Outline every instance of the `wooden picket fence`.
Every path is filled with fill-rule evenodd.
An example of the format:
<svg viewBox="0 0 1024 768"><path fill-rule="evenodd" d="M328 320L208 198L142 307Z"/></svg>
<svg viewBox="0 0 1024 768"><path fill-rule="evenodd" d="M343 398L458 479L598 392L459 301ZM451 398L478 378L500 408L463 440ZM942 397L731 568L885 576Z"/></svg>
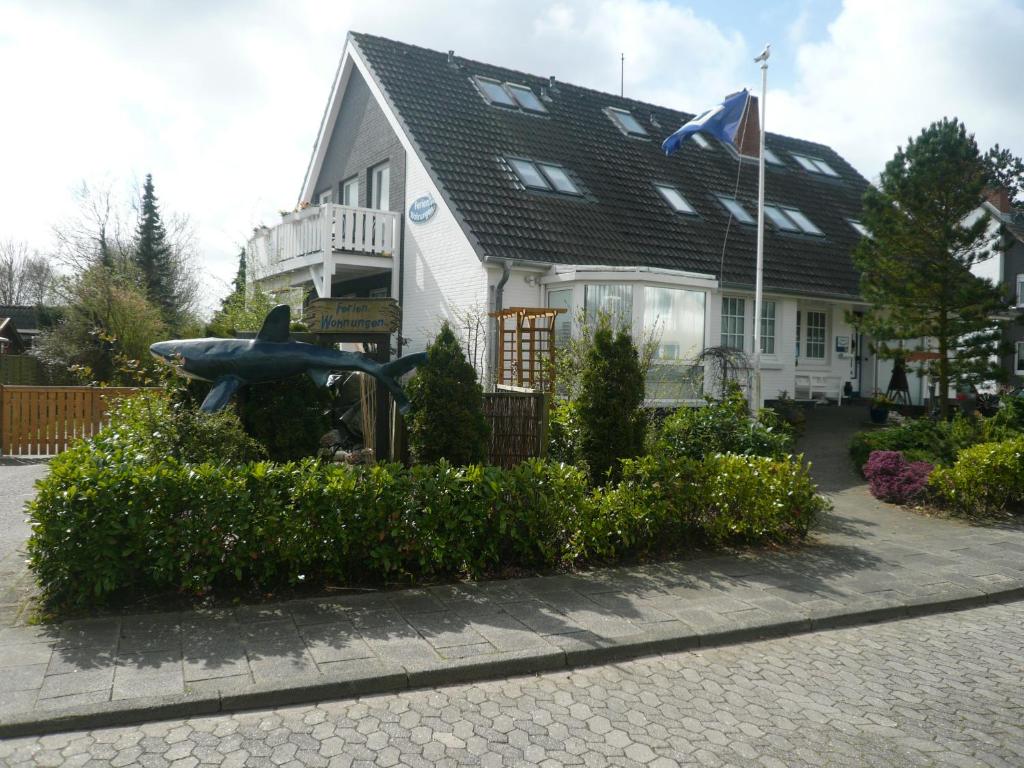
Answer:
<svg viewBox="0 0 1024 768"><path fill-rule="evenodd" d="M0 385L0 456L53 456L67 449L74 439L91 437L106 423L110 405L116 400L137 392L139 388L119 387L100 388L83 386L49 387Z"/></svg>
<svg viewBox="0 0 1024 768"><path fill-rule="evenodd" d="M548 436L548 415L551 396L543 392L502 390L484 394L483 408L491 427L491 442L488 459L490 464L503 467L510 467L528 458L546 455Z"/></svg>

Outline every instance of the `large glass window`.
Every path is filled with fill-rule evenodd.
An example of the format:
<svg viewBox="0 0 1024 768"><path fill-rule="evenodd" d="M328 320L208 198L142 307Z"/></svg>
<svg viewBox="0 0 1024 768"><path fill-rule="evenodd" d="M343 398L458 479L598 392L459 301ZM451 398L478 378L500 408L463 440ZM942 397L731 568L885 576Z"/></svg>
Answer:
<svg viewBox="0 0 1024 768"><path fill-rule="evenodd" d="M372 198L370 207L380 210L389 210L389 196L390 192L389 185L389 165L385 163L371 169L370 175L371 191Z"/></svg>
<svg viewBox="0 0 1024 768"><path fill-rule="evenodd" d="M1016 306L1024 306L1024 274L1018 274L1016 280Z"/></svg>
<svg viewBox="0 0 1024 768"><path fill-rule="evenodd" d="M744 347L745 299L736 297L722 297L721 335L721 346L733 348L743 351Z"/></svg>
<svg viewBox="0 0 1024 768"><path fill-rule="evenodd" d="M633 286L622 284L591 284L585 286L585 313L588 324L596 324L600 315L608 315L614 327L619 328L631 329L632 325L633 299Z"/></svg>
<svg viewBox="0 0 1024 768"><path fill-rule="evenodd" d="M548 291L548 308L562 309L567 310L556 316L554 322L554 331L556 348L563 348L571 338L573 316L572 297L574 291L570 288Z"/></svg>
<svg viewBox="0 0 1024 768"><path fill-rule="evenodd" d="M645 396L647 400L666 400L671 401L699 399L702 389L702 369L691 364L704 348L705 322L705 293L701 291L661 287L644 287L644 333L658 339L658 346L646 377Z"/></svg>
<svg viewBox="0 0 1024 768"><path fill-rule="evenodd" d="M761 335L760 344L762 354L772 355L775 354L776 320L776 303L773 301L763 301L762 305L761 326Z"/></svg>
<svg viewBox="0 0 1024 768"><path fill-rule="evenodd" d="M359 180L357 175L343 182L342 187L342 205L354 207L358 207L359 203Z"/></svg>
<svg viewBox="0 0 1024 768"><path fill-rule="evenodd" d="M827 317L825 312L817 311L806 311L806 331L805 356L809 359L824 360L826 356Z"/></svg>

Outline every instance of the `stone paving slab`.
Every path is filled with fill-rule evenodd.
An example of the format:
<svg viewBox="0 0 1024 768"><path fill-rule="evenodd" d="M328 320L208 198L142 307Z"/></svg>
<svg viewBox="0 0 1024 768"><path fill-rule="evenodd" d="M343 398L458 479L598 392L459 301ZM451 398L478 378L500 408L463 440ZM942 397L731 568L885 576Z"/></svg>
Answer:
<svg viewBox="0 0 1024 768"><path fill-rule="evenodd" d="M1024 527L979 527L952 520L930 519L874 501L861 486L835 492L834 507L808 545L792 551L758 552L563 575L307 599L234 609L91 618L47 626L0 627L0 686L8 693L0 702L0 735L35 733L182 713L273 705L534 672L922 614L1024 597Z"/></svg>

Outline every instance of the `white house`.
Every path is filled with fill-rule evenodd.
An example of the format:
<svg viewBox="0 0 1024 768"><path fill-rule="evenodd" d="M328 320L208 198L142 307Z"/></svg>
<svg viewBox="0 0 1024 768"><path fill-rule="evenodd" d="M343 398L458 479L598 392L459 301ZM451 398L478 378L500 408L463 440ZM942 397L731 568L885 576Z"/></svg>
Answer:
<svg viewBox="0 0 1024 768"><path fill-rule="evenodd" d="M660 371L686 372L703 347L725 345L752 352L757 178L757 109L748 110L740 148L700 136L669 158L660 151L661 141L693 115L654 105L368 35L348 36L296 208L274 227L258 229L249 245L249 273L265 291L326 296L396 296L403 309L402 328L392 343L403 353L423 350L442 320L509 307L565 307L558 330L566 333L578 311L607 310L630 322L637 335L657 327ZM761 319L765 397L871 392L889 381L846 318L861 307L851 253L864 230L857 220L867 181L826 145L768 133L766 157L765 310ZM665 392L648 392L651 399L694 396ZM487 361L493 360L493 333L487 333Z"/></svg>

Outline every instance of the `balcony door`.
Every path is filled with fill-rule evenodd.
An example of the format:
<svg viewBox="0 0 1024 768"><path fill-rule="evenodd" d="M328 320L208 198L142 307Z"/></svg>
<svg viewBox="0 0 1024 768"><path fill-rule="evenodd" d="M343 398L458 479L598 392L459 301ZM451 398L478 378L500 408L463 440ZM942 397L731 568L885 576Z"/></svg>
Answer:
<svg viewBox="0 0 1024 768"><path fill-rule="evenodd" d="M387 162L374 167L370 171L370 191L371 195L370 206L377 210L385 211L389 210L390 179L390 170Z"/></svg>

